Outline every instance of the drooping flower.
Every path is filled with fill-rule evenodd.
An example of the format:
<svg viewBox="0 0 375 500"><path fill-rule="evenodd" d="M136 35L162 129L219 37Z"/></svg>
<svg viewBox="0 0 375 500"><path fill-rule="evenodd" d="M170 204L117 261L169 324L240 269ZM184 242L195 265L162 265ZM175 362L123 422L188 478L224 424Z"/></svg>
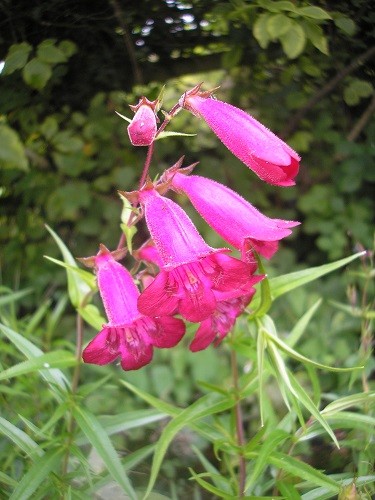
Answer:
<svg viewBox="0 0 375 500"><path fill-rule="evenodd" d="M147 225L162 263L159 273L154 280L141 294L138 300L138 309L147 316L159 316L172 315L178 312L186 319L193 322L201 321L209 317L215 309L217 300L214 292L225 292L228 298L237 297L244 294L244 289L261 280L262 276L252 276L256 269L256 265L243 262L227 255L228 249L215 249L207 245L183 209L171 200L161 196L155 189L147 187L136 193L144 211Z"/></svg>
<svg viewBox="0 0 375 500"><path fill-rule="evenodd" d="M198 212L215 231L226 241L242 252L243 259L252 248L268 259L276 252L279 240L291 234L290 228L296 226L300 222L277 219L272 219L264 215L237 193L224 185L210 179L195 175L185 175L191 168L178 170L178 163L177 168L173 167L164 174L164 179L170 181L170 185L175 191L185 193Z"/></svg>
<svg viewBox="0 0 375 500"><path fill-rule="evenodd" d="M127 129L131 143L135 146L149 146L154 141L157 130L157 124L156 109L158 102L157 100L153 101L149 101L146 97L142 97L137 105L129 107L136 113L133 118Z"/></svg>
<svg viewBox="0 0 375 500"><path fill-rule="evenodd" d="M131 275L116 259L121 258L121 253L117 252L112 253L101 244L99 253L94 257L81 260L87 265L95 267L98 286L105 310L109 321L83 351L82 355L84 362L102 365L107 364L120 357L123 370L135 370L149 363L153 355L153 347L166 348L172 347L180 341L185 332L185 326L182 320L171 317L147 317L138 312L137 301L140 294Z"/></svg>
<svg viewBox="0 0 375 500"><path fill-rule="evenodd" d="M295 151L263 125L244 111L220 100L213 98L211 91L200 91L201 83L180 97L179 105L197 116L202 117L213 131L228 149L263 180L271 184L282 186L290 186L295 184L293 179L298 174L300 157Z"/></svg>
<svg viewBox="0 0 375 500"><path fill-rule="evenodd" d="M212 343L216 347L232 329L237 319L243 312L246 307L250 302L255 292L254 287L250 291L238 297L225 300L217 300L216 307L213 313L206 319L202 321L195 334L194 338L189 347L192 352L196 352L205 349Z"/></svg>
<svg viewBox="0 0 375 500"><path fill-rule="evenodd" d="M247 290L243 288L243 294L234 298L227 298L227 293L214 291L216 302L214 311L205 319L201 322L189 347L192 352L196 352L205 349L213 342L216 347L232 329L237 319L243 312L247 305L250 303L255 292L255 288L250 286ZM160 257L156 248L151 240L134 252L133 255L137 259L160 266L162 265Z"/></svg>

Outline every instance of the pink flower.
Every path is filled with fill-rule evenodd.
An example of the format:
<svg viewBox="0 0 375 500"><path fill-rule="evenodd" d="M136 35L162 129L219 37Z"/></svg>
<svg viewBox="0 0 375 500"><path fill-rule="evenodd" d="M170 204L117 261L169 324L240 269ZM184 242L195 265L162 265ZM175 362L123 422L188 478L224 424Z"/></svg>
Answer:
<svg viewBox="0 0 375 500"><path fill-rule="evenodd" d="M201 321L209 317L216 308L216 301L215 292L225 292L228 298L237 297L244 294L244 289L261 280L261 276L252 276L257 267L228 256L226 249L213 249L207 245L185 212L173 201L159 195L157 191L148 187L138 192L139 201L143 207L147 225L162 263L160 272L155 279L141 294L138 300L138 309L147 316L161 316L172 315L178 312L186 319L193 322Z"/></svg>
<svg viewBox="0 0 375 500"><path fill-rule="evenodd" d="M200 84L182 96L179 102L180 106L188 110L197 116L202 117L213 131L228 149L263 180L271 184L282 186L290 186L295 184L294 179L298 172L300 158L297 153L268 129L251 116L242 110L231 105L213 98L210 91L206 92L200 91Z"/></svg>
<svg viewBox="0 0 375 500"><path fill-rule="evenodd" d="M206 319L202 321L196 332L195 336L189 347L192 352L196 352L205 349L213 342L216 347L232 329L238 316L242 314L245 308L250 302L255 292L254 287L249 292L239 297L226 300L218 300L217 302L215 311Z"/></svg>
<svg viewBox="0 0 375 500"><path fill-rule="evenodd" d="M117 252L110 253L102 244L99 253L94 257L86 259L81 259L86 265L94 266L96 270L98 286L108 319L108 322L84 350L82 355L84 362L102 365L107 364L120 357L123 370L135 370L149 363L153 355L153 347L166 348L172 347L180 341L185 332L185 327L182 320L170 317L157 317L151 318L143 316L138 310L137 303L139 292L129 272L114 259L123 257Z"/></svg>
<svg viewBox="0 0 375 500"><path fill-rule="evenodd" d="M264 257L269 258L276 252L279 240L291 234L290 228L296 226L299 222L268 218L259 211L237 193L225 186L215 181L195 175L185 175L173 167L164 174L164 179L170 179L171 185L175 191L186 193L194 207L210 226L226 241L242 252L243 258L253 248ZM186 170L182 168L181 172L189 171L189 166Z"/></svg>
<svg viewBox="0 0 375 500"><path fill-rule="evenodd" d="M208 347L212 343L217 346L232 329L238 316L240 316L246 307L250 302L255 292L255 288L251 287L247 290L243 289L243 295L233 298L226 298L226 292L214 292L216 303L215 309L209 317L203 320L197 330L194 338L189 347L192 352L200 351ZM151 242L148 242L132 254L138 259L161 266L161 262L160 257L156 248Z"/></svg>
<svg viewBox="0 0 375 500"><path fill-rule="evenodd" d="M135 115L132 120L127 129L131 143L135 146L149 146L154 141L157 130L157 121L156 112L157 100L152 102L143 96L136 106L130 106L135 113Z"/></svg>

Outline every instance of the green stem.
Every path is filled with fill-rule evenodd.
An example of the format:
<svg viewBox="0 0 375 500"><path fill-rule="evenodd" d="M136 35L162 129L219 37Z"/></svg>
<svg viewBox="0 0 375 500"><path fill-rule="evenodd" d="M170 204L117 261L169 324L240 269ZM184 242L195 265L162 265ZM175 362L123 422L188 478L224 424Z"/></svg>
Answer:
<svg viewBox="0 0 375 500"><path fill-rule="evenodd" d="M236 403L234 407L235 415L237 442L239 449L238 457L239 463L238 486L238 497L243 498L245 494L246 468L246 464L242 449L244 447L245 443L243 420L241 405L241 401L239 385L239 377L236 351L232 348L231 351L231 363L233 384Z"/></svg>

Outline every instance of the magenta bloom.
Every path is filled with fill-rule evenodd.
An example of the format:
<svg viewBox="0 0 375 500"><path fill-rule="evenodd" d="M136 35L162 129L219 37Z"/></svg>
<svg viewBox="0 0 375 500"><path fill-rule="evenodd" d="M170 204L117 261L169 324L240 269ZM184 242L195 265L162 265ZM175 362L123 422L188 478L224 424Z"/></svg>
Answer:
<svg viewBox="0 0 375 500"><path fill-rule="evenodd" d="M137 303L139 292L129 272L121 265L115 261L116 254L111 254L103 245L96 257L82 260L89 265L94 265L97 275L98 286L108 319L108 322L84 350L82 355L84 362L101 365L105 365L120 357L123 370L135 370L149 363L153 355L153 347L166 348L172 347L180 341L185 332L185 326L182 320L171 317L157 317L151 318L143 316L138 310Z"/></svg>
<svg viewBox="0 0 375 500"><path fill-rule="evenodd" d="M192 352L196 352L205 349L213 342L216 347L232 329L236 321L237 317L241 315L245 308L250 302L255 292L253 287L249 292L239 297L226 300L218 300L214 312L206 319L202 321L196 333L194 338L189 347Z"/></svg>
<svg viewBox="0 0 375 500"><path fill-rule="evenodd" d="M263 180L271 184L282 186L290 186L295 184L294 179L298 172L300 158L297 153L268 129L251 116L242 110L212 97L210 92L201 92L199 84L182 96L179 102L180 106L188 110L197 116L202 117L213 131L228 149Z"/></svg>
<svg viewBox="0 0 375 500"><path fill-rule="evenodd" d="M187 195L195 208L206 221L222 238L242 252L243 256L253 248L264 257L269 258L276 252L279 240L291 234L290 228L296 226L299 222L268 218L260 212L238 194L224 185L210 179L194 175L185 175L172 167L164 176L170 179L172 188Z"/></svg>
<svg viewBox="0 0 375 500"><path fill-rule="evenodd" d="M193 322L201 321L207 318L215 311L217 300L214 292L225 292L228 299L243 295L244 289L258 282L263 277L257 276L252 276L257 267L228 256L226 249L213 249L207 245L185 212L173 201L159 195L155 189L146 188L138 192L139 200L143 208L148 228L160 257L162 265L159 273L154 280L141 294L138 300L139 311L148 316L163 316L172 315L178 312L186 319Z"/></svg>
<svg viewBox="0 0 375 500"><path fill-rule="evenodd" d="M155 112L157 101L150 102L146 97L142 97L136 106L130 106L135 113L135 115L132 120L127 129L131 143L135 146L149 146L154 141L157 130L157 118Z"/></svg>

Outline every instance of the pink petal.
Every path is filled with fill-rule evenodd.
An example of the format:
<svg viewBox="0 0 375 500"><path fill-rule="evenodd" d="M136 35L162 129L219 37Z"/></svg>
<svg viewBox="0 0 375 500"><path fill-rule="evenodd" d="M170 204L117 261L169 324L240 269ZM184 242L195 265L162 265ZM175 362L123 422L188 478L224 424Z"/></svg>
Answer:
<svg viewBox="0 0 375 500"><path fill-rule="evenodd" d="M94 338L83 351L82 356L85 363L90 363L100 365L105 365L115 360L119 355L119 339L116 330L108 326L105 326Z"/></svg>
<svg viewBox="0 0 375 500"><path fill-rule="evenodd" d="M193 261L202 256L210 253L214 250L207 245L184 210L171 200L159 195L156 190L150 189L145 189L139 192L139 199L144 208L145 216L147 225L164 267L171 266L171 267Z"/></svg>
<svg viewBox="0 0 375 500"><path fill-rule="evenodd" d="M115 261L111 253L95 256L95 264L97 268L97 280L98 286L108 319L110 324L130 324L139 314L137 308L137 301L139 292L130 273L122 265Z"/></svg>
<svg viewBox="0 0 375 500"><path fill-rule="evenodd" d="M296 226L300 222L272 219L264 215L238 194L224 185L210 179L194 175L185 175L171 169L169 174L167 171L166 177L171 179L172 186L176 191L185 193L199 213L206 221L220 236L241 251L245 239L250 239L254 249L265 257L270 258L277 249L276 241L288 236L291 232L290 228Z"/></svg>
<svg viewBox="0 0 375 500"><path fill-rule="evenodd" d="M294 178L298 171L300 158L297 153L268 129L251 116L242 110L231 105L213 98L200 96L198 92L192 91L191 93L187 92L180 101L181 105L195 114L202 117L227 148L244 163L249 167L262 179L269 183L284 186L294 185Z"/></svg>
<svg viewBox="0 0 375 500"><path fill-rule="evenodd" d="M150 363L152 359L153 355L153 348L151 344L142 343L142 344L136 346L136 348L130 349L123 348L121 354L121 365L124 370L136 370Z"/></svg>
<svg viewBox="0 0 375 500"><path fill-rule="evenodd" d="M160 272L153 281L141 294L138 299L138 308L141 313L147 316L168 316L176 313L178 306L178 298L176 295L177 285L169 275L169 273L165 271L160 271Z"/></svg>
<svg viewBox="0 0 375 500"><path fill-rule="evenodd" d="M163 317L153 318L156 325L156 329L147 332L151 339L154 346L160 348L169 348L173 347L179 343L185 333L185 326L184 322L180 319L165 316L167 317Z"/></svg>
<svg viewBox="0 0 375 500"><path fill-rule="evenodd" d="M189 347L190 351L195 352L205 349L213 342L216 336L216 332L212 328L212 323L211 317L201 322L201 323L195 334L193 341L190 343Z"/></svg>

